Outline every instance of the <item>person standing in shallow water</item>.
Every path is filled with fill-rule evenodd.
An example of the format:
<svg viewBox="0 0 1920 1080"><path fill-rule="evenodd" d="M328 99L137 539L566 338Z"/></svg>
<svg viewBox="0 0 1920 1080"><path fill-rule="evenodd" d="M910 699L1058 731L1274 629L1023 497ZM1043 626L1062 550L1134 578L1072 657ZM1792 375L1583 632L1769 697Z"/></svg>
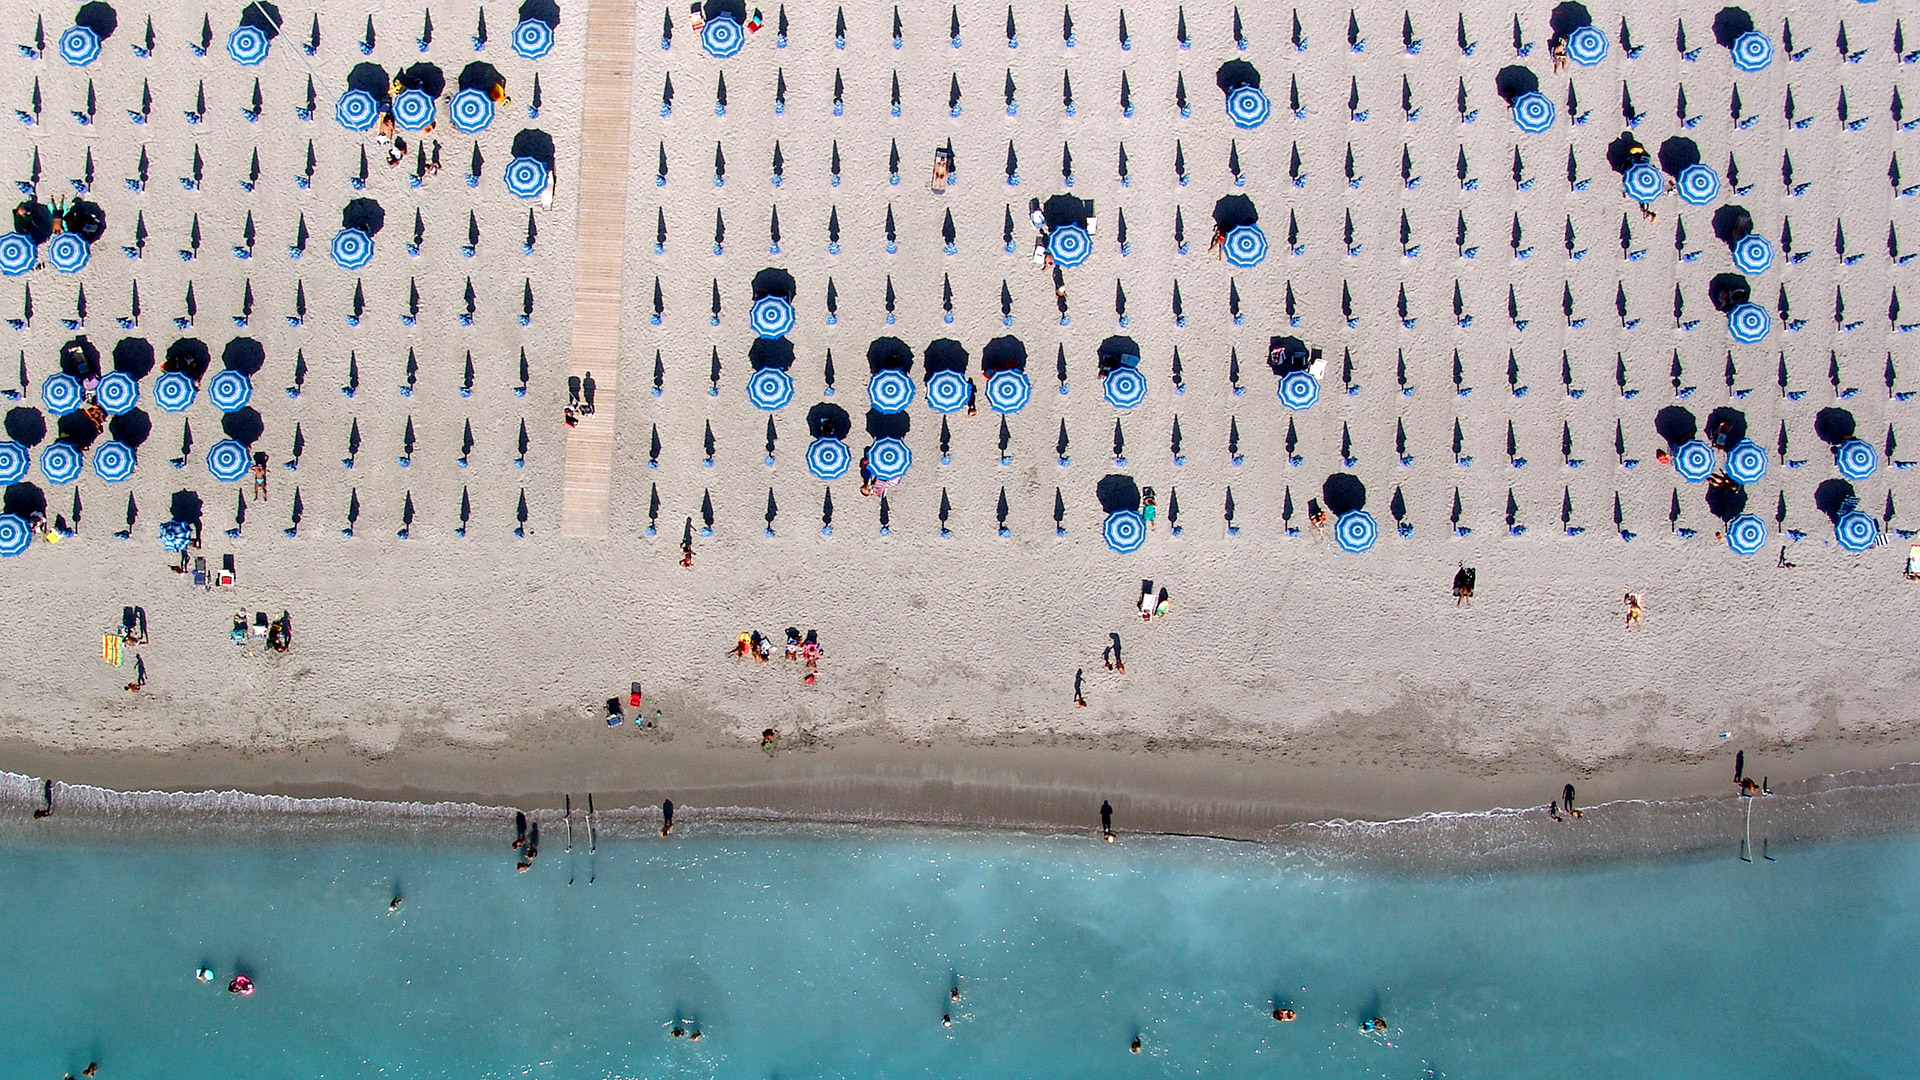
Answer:
<svg viewBox="0 0 1920 1080"><path fill-rule="evenodd" d="M1105 840L1110 843L1114 841L1114 835L1112 827L1112 820L1113 810L1109 801L1103 800L1100 810L1102 833Z"/></svg>
<svg viewBox="0 0 1920 1080"><path fill-rule="evenodd" d="M671 834L673 827L674 804L671 799L664 799L661 808L663 819L663 825L659 835L664 838Z"/></svg>

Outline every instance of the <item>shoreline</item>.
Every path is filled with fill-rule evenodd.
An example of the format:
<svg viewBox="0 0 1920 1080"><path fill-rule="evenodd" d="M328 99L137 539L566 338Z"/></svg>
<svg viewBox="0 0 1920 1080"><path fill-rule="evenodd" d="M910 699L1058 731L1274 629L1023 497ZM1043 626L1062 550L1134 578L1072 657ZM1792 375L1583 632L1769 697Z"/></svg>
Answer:
<svg viewBox="0 0 1920 1080"><path fill-rule="evenodd" d="M101 790L128 799L155 797L213 806L221 795L457 808L474 815L512 808L556 814L569 793L580 811L591 790L603 815L645 816L671 797L687 822L705 815L770 822L1049 831L1091 829L1102 798L1115 803L1117 828L1126 833L1272 842L1300 829L1346 825L1385 826L1446 817L1539 814L1569 780L1578 787L1580 805L1729 803L1734 742L1709 755L1624 758L1584 770L1541 759L1439 760L1418 768L1376 761L1335 760L1335 751L1309 744L1273 751L1223 746L1179 747L1081 743L910 743L884 736L835 737L774 754L685 731L639 736L638 757L608 753L603 741L562 735L510 748L403 741L387 751L371 751L340 741L311 744L295 752L260 754L213 744L170 753L57 750L0 739L0 768L30 777ZM1892 736L1866 744L1854 732L1846 737L1814 735L1783 746L1746 746L1748 773L1770 777L1777 792L1824 790L1850 779L1904 783L1906 767L1920 760L1920 737Z"/></svg>

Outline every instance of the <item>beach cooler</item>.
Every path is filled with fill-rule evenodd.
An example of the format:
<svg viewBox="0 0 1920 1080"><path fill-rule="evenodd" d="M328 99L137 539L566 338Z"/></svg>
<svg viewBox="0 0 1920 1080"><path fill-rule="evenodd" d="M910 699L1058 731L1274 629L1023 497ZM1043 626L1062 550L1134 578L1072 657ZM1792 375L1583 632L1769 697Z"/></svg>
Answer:
<svg viewBox="0 0 1920 1080"><path fill-rule="evenodd" d="M223 563L217 579L219 587L230 587L234 585L236 576L235 563L235 556L230 553L223 556Z"/></svg>

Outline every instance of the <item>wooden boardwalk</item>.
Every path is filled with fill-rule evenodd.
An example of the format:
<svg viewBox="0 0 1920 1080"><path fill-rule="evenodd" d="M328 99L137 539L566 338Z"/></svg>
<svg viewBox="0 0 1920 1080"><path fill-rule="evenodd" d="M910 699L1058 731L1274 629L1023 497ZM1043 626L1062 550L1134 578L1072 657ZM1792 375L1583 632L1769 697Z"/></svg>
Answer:
<svg viewBox="0 0 1920 1080"><path fill-rule="evenodd" d="M577 184L576 260L570 374L581 377L591 371L596 384L595 413L568 432L564 460L561 534L595 538L606 536L618 401L625 229L635 8L630 0L591 0L588 10L581 154Z"/></svg>

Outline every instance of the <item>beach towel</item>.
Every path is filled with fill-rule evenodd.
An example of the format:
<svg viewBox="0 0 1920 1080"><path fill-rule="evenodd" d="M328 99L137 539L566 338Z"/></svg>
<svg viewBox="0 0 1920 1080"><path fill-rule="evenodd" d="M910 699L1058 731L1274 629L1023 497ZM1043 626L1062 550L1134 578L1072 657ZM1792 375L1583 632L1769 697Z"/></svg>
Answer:
<svg viewBox="0 0 1920 1080"><path fill-rule="evenodd" d="M122 640L117 634L109 633L103 633L103 660L110 665L117 667L122 664Z"/></svg>

